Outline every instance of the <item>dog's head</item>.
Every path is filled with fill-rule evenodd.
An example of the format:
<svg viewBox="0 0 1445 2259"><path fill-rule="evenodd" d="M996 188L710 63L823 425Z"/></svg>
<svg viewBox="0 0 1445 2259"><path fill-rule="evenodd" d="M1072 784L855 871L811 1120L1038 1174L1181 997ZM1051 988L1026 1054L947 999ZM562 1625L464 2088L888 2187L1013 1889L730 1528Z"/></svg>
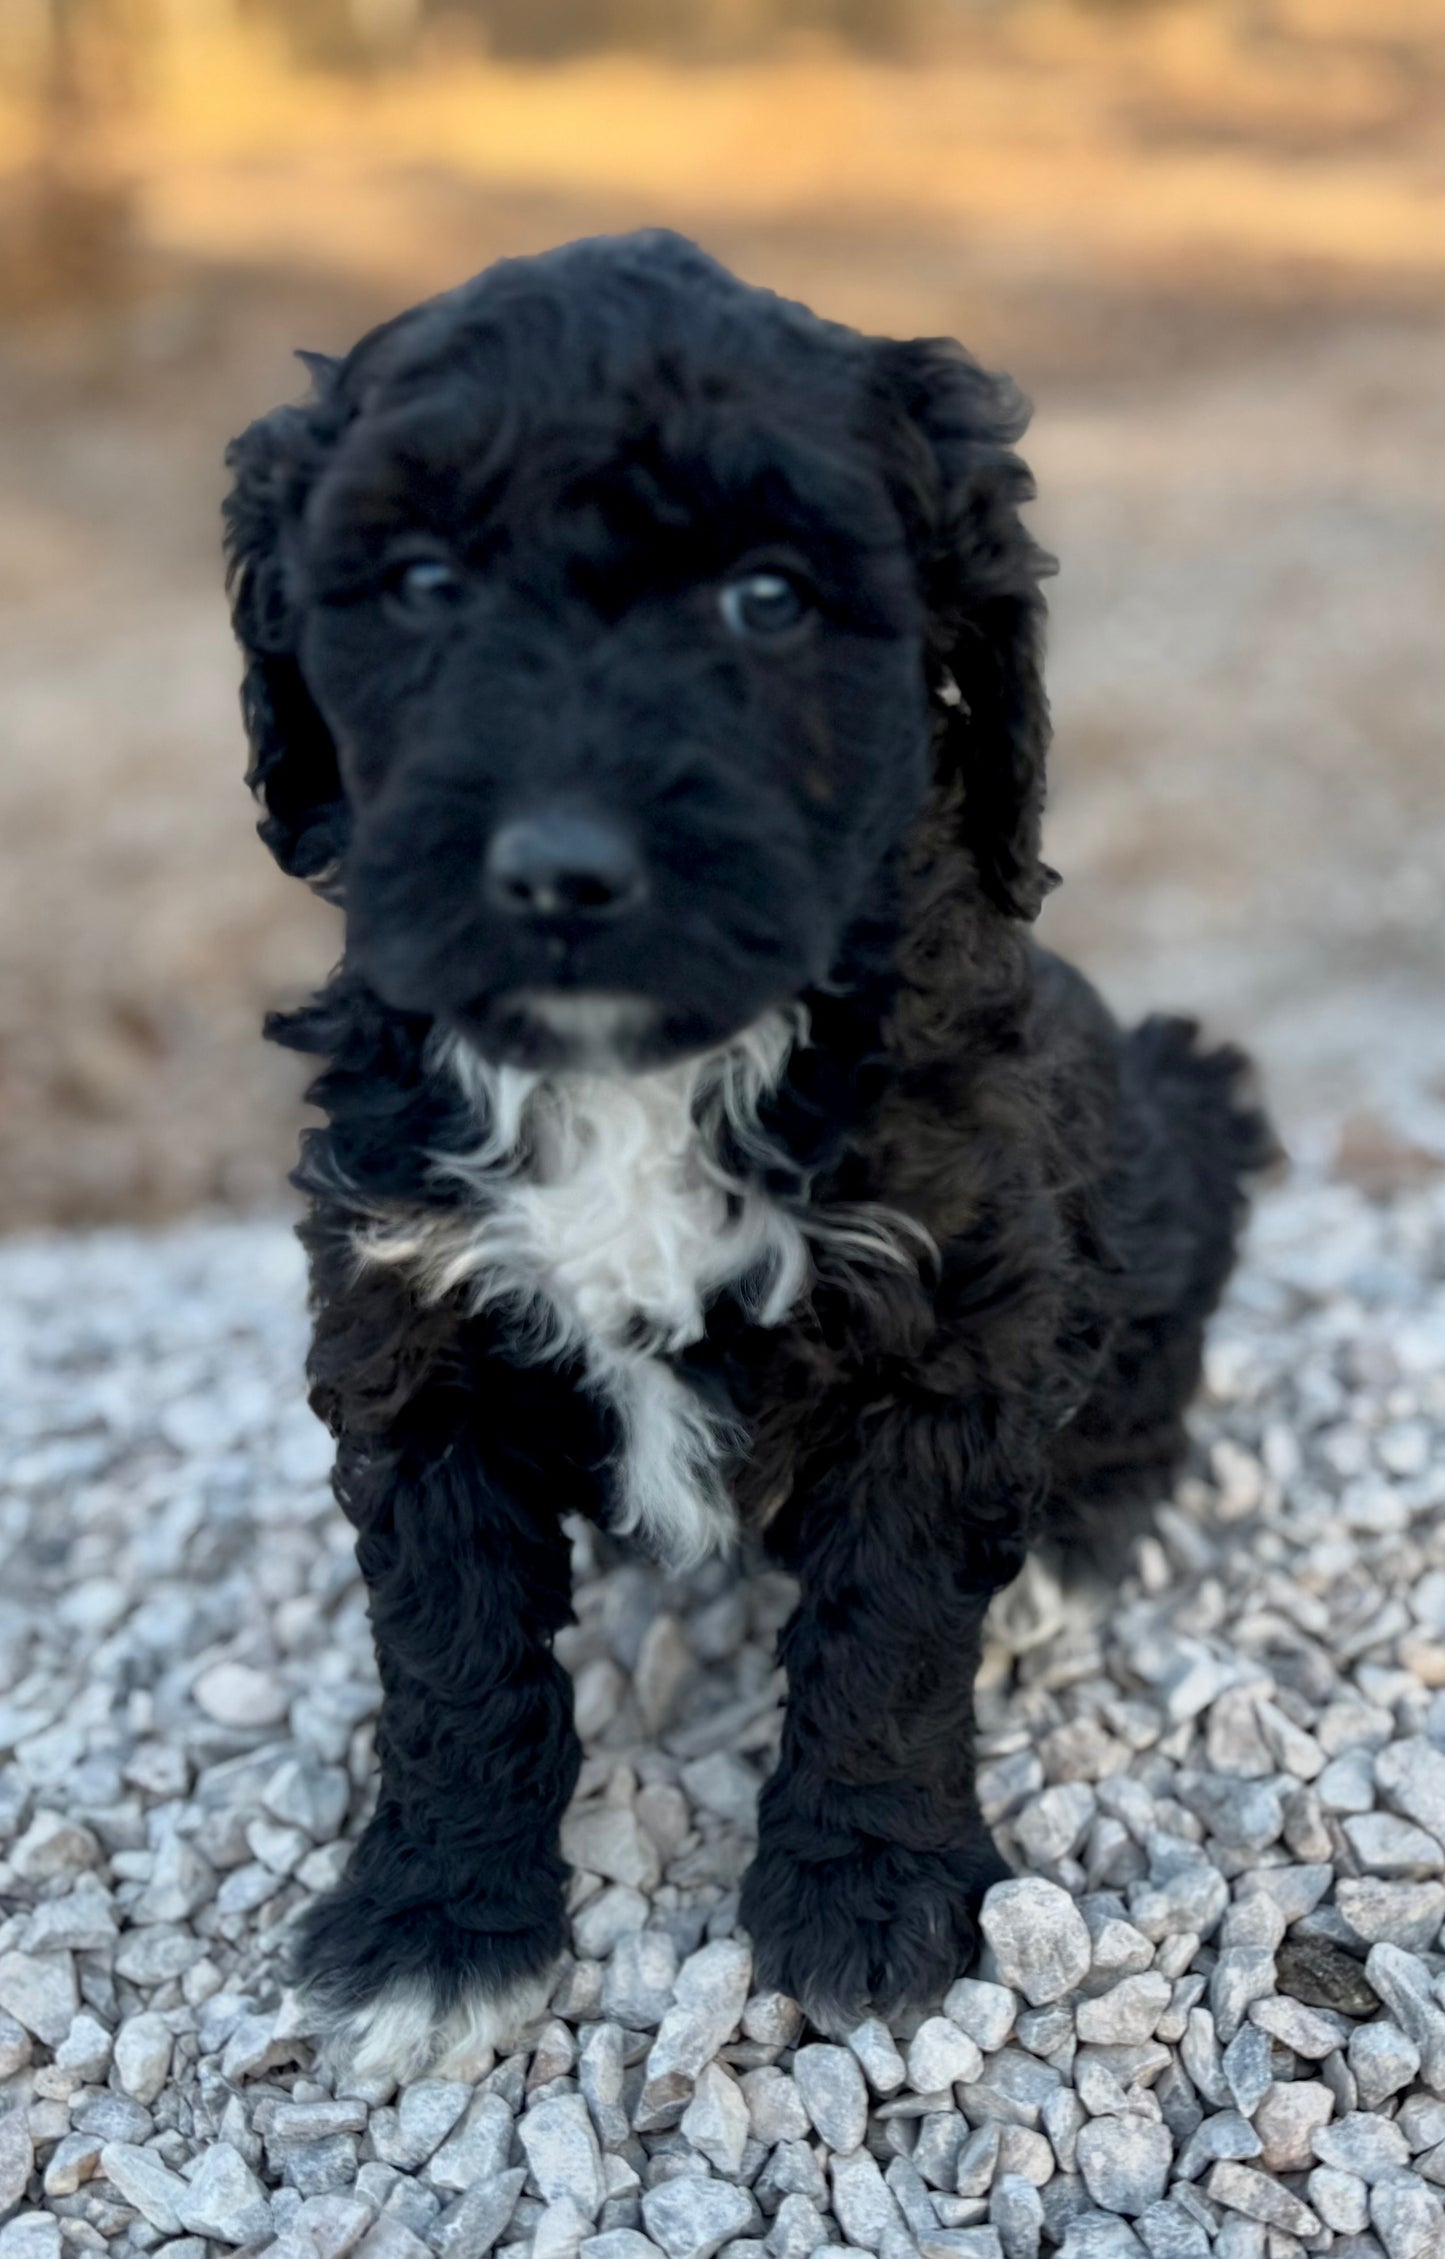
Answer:
<svg viewBox="0 0 1445 2259"><path fill-rule="evenodd" d="M233 446L227 532L262 834L282 865L345 903L348 958L386 1002L465 1032L488 1056L544 1066L601 1054L634 1066L708 1047L830 975L852 925L875 905L932 788L943 790L982 895L1008 916L1032 917L1048 880L1038 852L1047 720L1039 673L1041 559L1016 514L1031 485L1011 447L1026 420L1017 394L948 343L873 341L742 283L681 238L651 234L589 241L500 266L370 334L343 362L313 363L314 397L257 423Z"/></svg>

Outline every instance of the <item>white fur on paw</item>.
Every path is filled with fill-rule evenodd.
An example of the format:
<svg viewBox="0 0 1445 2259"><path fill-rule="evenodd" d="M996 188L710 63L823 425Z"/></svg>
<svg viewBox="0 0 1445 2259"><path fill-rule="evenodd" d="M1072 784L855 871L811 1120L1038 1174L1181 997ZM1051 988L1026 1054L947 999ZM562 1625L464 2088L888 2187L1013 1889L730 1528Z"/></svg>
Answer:
<svg viewBox="0 0 1445 2259"><path fill-rule="evenodd" d="M462 2079L482 2076L496 2053L510 2051L544 2011L553 1979L551 1970L494 1994L476 1989L450 2010L440 2012L431 1988L421 1979L391 1986L371 2002L331 2023L322 2049L323 2057L334 2076L372 2083L390 2079L400 2086L423 2075Z"/></svg>

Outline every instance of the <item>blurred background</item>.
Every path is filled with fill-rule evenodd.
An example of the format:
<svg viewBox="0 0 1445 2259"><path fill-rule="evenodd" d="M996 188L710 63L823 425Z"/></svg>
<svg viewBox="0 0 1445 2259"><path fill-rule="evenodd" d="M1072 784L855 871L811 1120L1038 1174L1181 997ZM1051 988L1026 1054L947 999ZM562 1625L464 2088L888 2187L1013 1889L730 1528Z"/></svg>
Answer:
<svg viewBox="0 0 1445 2259"><path fill-rule="evenodd" d="M1052 672L1058 730L1048 851L1068 882L1045 913L1044 938L1077 954L1121 1006L1188 1005L1255 1044L1293 1144L1380 1190L1445 1164L1445 0L0 0L0 1230L275 1204L300 1119L294 1064L261 1046L259 1015L319 977L338 947L332 917L274 871L252 833L216 534L225 439L302 384L292 347L342 348L373 320L503 254L648 221L678 225L746 274L872 330L954 333L1032 394L1038 532L1057 551Z"/></svg>

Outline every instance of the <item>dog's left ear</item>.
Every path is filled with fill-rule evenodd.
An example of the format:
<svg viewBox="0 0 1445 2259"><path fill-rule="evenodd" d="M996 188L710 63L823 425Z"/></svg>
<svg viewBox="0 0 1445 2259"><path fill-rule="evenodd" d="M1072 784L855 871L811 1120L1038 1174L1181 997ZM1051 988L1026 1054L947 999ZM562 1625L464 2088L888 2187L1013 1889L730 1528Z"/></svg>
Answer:
<svg viewBox="0 0 1445 2259"><path fill-rule="evenodd" d="M874 367L884 460L915 555L927 615L929 688L934 707L938 775L955 803L958 830L990 898L1009 915L1032 920L1058 877L1039 857L1050 724L1042 673L1044 604L1038 583L1054 566L1020 522L1020 506L1034 495L1032 476L1013 448L1028 423L1028 404L1008 379L988 374L949 339L878 344Z"/></svg>
<svg viewBox="0 0 1445 2259"><path fill-rule="evenodd" d="M226 451L233 482L222 511L233 624L246 661L240 700L251 752L246 781L265 807L257 830L283 869L331 896L347 834L348 816L335 745L305 683L297 655L298 612L293 585L293 554L306 496L347 415L335 381L335 365L320 356L307 356L315 390L311 401L281 408L250 426Z"/></svg>

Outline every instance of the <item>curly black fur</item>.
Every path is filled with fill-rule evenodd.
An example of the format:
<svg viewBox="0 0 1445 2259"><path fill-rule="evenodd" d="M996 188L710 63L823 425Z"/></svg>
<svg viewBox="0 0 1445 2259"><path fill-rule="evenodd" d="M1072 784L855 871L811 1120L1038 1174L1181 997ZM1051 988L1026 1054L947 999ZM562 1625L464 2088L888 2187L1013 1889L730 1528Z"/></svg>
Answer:
<svg viewBox="0 0 1445 2259"><path fill-rule="evenodd" d="M743 1904L761 1975L830 2020L927 2000L968 1961L978 1894L1003 1872L973 1792L972 1688L985 1609L1034 1547L1108 1578L1179 1461L1205 1324L1230 1268L1248 1177L1272 1151L1234 1051L1201 1052L1190 1023L1159 1019L1122 1034L1085 981L1025 935L1052 878L1039 853L1048 724L1040 671L1044 559L1022 527L1021 400L949 343L871 341L740 283L679 238L649 234L507 263L378 331L234 445L227 525L261 833L281 863L345 905L347 956L327 990L271 1033L322 1061L301 1169L314 1296L313 1403L338 1437L337 1496L357 1528L383 1682L380 1803L344 1882L304 1927L301 1972L343 2012L416 1992L433 2020L547 1970L566 1935L558 1825L578 1770L568 1688L551 1643L569 1613L564 1511L609 1521L630 1440L580 1335L543 1342L517 1298L370 1248L449 1249L543 1164L524 1120L503 1180L438 1165L486 1137L499 1066L563 1087L580 1067L545 1000L640 999L610 1072L657 1077L801 1006L808 1027L739 1107L706 1116L729 1224L763 1210L778 1228L750 1271L711 1287L693 1333L646 1350L714 1432L737 1513L798 1576L801 1596L780 1642L790 1700ZM491 841L519 809L602 811L645 875L625 915L501 907L482 881ZM719 623L718 591L744 573L782 577L803 605L787 633L750 642ZM760 1316L791 1234L812 1250L806 1289Z"/></svg>

